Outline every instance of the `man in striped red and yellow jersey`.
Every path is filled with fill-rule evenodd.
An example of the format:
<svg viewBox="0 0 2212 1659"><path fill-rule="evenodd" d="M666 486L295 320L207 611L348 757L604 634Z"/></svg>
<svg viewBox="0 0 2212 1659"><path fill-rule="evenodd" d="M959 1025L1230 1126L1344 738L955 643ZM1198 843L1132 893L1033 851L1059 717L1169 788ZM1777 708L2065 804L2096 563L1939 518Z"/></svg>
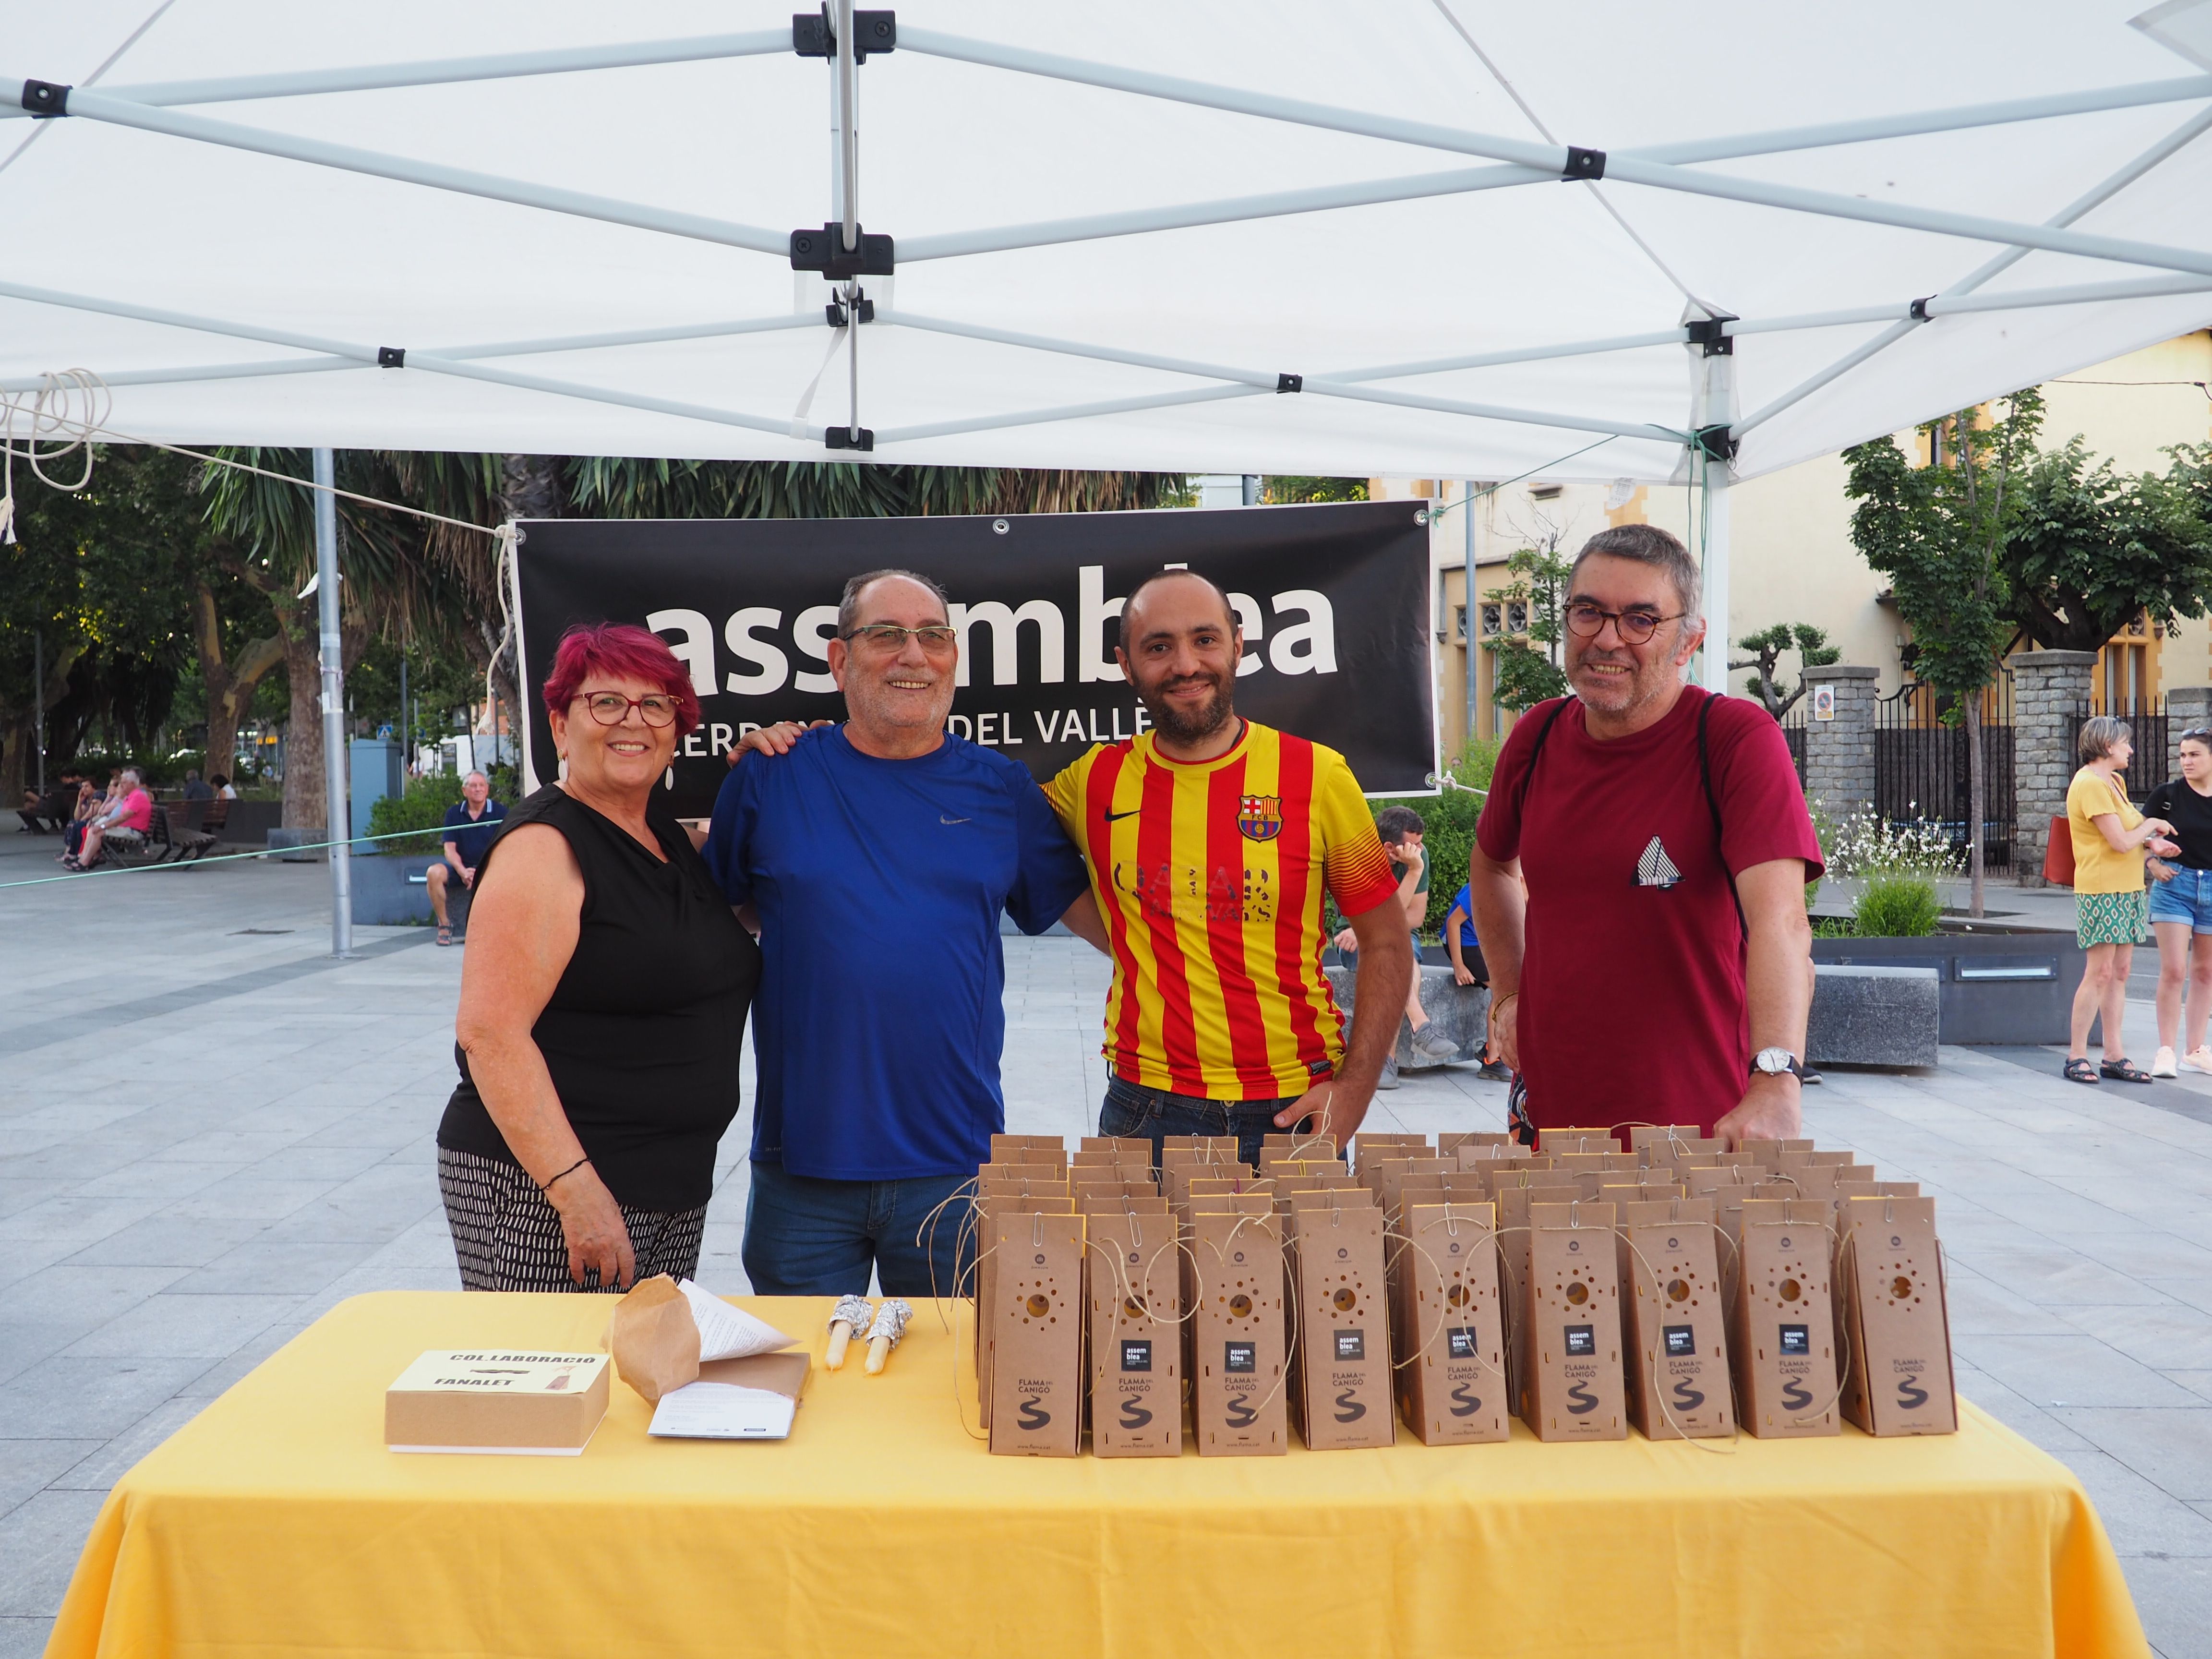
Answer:
<svg viewBox="0 0 2212 1659"><path fill-rule="evenodd" d="M1225 594L1195 573L1167 570L1139 585L1123 607L1117 659L1148 713L1152 731L1093 750L1045 786L1064 829L1088 861L1101 919L1076 906L1066 921L1115 961L1103 1046L1110 1070L1099 1133L1161 1139L1170 1133L1237 1134L1243 1159L1256 1164L1262 1135L1301 1125L1346 1139L1362 1121L1395 1034L1411 967L1411 945L1389 860L1353 774L1337 751L1236 716L1231 704L1243 638ZM1360 945L1350 1040L1322 967L1324 892L1336 901Z"/></svg>

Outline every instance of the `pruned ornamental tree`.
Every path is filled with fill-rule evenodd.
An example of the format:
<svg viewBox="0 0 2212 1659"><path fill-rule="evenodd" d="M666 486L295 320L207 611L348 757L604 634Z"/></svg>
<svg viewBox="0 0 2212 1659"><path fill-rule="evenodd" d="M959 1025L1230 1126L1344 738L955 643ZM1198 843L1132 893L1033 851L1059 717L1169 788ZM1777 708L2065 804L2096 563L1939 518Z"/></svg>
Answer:
<svg viewBox="0 0 2212 1659"><path fill-rule="evenodd" d="M1729 672L1753 670L1747 689L1778 722L1804 696L1807 690L1802 670L1832 665L1840 660L1840 650L1828 646L1826 631L1807 623L1778 623L1767 629L1739 639L1737 647L1752 654L1745 659L1729 663ZM1785 691L1778 672L1781 656L1794 648L1799 655L1801 673L1796 686Z"/></svg>
<svg viewBox="0 0 2212 1659"><path fill-rule="evenodd" d="M1546 700L1565 695L1570 686L1556 656L1564 637L1564 601L1572 563L1559 553L1556 537L1541 547L1523 548L1511 556L1505 567L1511 581L1488 597L1510 613L1517 609L1525 616L1525 629L1508 629L1482 641L1495 666L1493 697L1497 706L1520 714Z"/></svg>

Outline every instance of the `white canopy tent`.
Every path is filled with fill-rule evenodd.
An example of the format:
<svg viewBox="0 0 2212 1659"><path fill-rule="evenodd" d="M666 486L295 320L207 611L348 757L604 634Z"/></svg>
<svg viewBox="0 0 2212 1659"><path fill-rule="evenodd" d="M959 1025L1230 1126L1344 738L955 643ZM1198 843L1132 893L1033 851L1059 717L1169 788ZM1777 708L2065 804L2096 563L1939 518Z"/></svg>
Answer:
<svg viewBox="0 0 2212 1659"><path fill-rule="evenodd" d="M1709 583L1726 614L1725 485L2212 323L2212 0L1978 0L1968 4L1506 6L1479 0L1120 0L1109 6L930 0L893 15L836 2L804 23L760 0L483 0L300 5L287 0L0 0L0 84L23 93L0 118L0 391L29 397L80 368L106 386L110 434L173 441L1323 474L1703 482ZM873 271L836 284L792 270L800 231L811 262L852 246ZM863 296L872 320L840 328L829 319Z"/></svg>

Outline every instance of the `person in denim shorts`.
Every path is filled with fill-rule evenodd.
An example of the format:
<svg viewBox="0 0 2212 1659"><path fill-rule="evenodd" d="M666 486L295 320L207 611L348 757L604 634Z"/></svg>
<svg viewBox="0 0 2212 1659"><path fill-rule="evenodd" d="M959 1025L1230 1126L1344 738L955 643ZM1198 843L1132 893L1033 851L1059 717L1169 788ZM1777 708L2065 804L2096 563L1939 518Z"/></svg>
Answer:
<svg viewBox="0 0 2212 1659"><path fill-rule="evenodd" d="M2153 1076L2174 1077L2181 1068L2212 1074L2212 1050L2206 1047L2208 1015L2212 1015L2212 727L2185 730L2178 739L2179 776L2153 788L2145 800L2146 812L2172 823L2179 853L2172 858L2152 858L2145 863L2149 885L2148 918L2160 950L2160 973L2156 1000L2160 1045L2150 1069ZM2185 1030L2188 1041L2177 1066L2177 1040Z"/></svg>

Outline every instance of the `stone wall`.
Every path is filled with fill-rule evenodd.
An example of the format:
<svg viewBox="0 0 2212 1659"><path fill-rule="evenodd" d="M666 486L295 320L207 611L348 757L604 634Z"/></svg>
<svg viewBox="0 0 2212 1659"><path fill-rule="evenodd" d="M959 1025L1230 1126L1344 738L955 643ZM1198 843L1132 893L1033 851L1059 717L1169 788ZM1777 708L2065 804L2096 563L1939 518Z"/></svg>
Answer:
<svg viewBox="0 0 2212 1659"><path fill-rule="evenodd" d="M1805 789L1808 801L1817 803L1831 821L1839 824L1871 810L1875 793L1875 708L1877 670L1870 666L1836 665L1808 669L1802 677L1807 685ZM1833 686L1836 714L1832 720L1814 720L1813 703L1823 685Z"/></svg>
<svg viewBox="0 0 2212 1659"><path fill-rule="evenodd" d="M2172 747L2166 776L2179 779L2179 739L2185 731L2212 727L2212 687L2195 686L2172 689L2164 694L2168 721L2169 742Z"/></svg>
<svg viewBox="0 0 2212 1659"><path fill-rule="evenodd" d="M2084 651L2023 651L2013 653L2006 660L2014 675L2015 808L2013 866L2015 879L2023 887L2044 887L2042 870L2051 817L2064 811L2066 790L2076 769L2077 708L2090 699L2097 653Z"/></svg>

